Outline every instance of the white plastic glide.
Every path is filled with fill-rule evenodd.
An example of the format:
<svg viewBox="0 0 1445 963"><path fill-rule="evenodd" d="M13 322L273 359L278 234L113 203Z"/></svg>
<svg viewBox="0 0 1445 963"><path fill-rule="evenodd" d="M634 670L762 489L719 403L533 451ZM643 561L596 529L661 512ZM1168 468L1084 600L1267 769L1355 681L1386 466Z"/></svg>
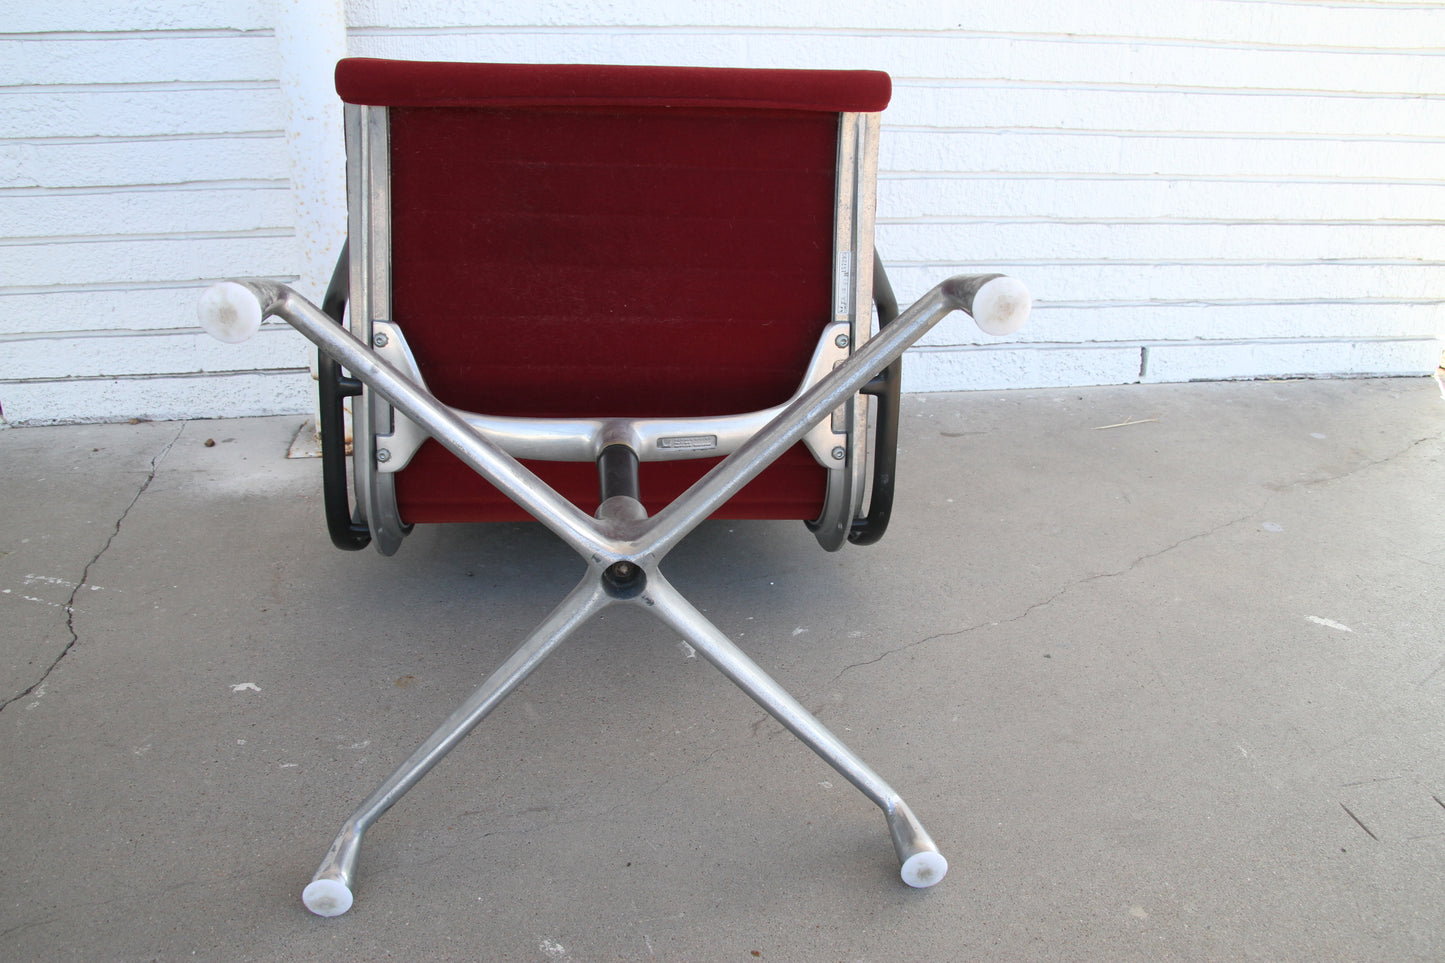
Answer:
<svg viewBox="0 0 1445 963"><path fill-rule="evenodd" d="M201 326L208 334L222 342L232 344L242 343L255 335L259 329L262 319L262 307L255 294L241 284L231 281L224 281L213 285L204 292L198 304L198 313Z"/></svg>
<svg viewBox="0 0 1445 963"><path fill-rule="evenodd" d="M882 801L895 851L900 862L900 875L904 883L914 888L928 888L942 881L948 871L948 863L930 836L905 802L883 784L891 798Z"/></svg>
<svg viewBox="0 0 1445 963"><path fill-rule="evenodd" d="M318 916L331 917L343 915L350 909L353 903L353 894L347 886L339 881L331 879L315 879L303 889L302 900L307 909Z"/></svg>
<svg viewBox="0 0 1445 963"><path fill-rule="evenodd" d="M1008 276L1000 276L984 284L973 297L972 314L978 326L987 334L1001 336L1012 334L1021 328L1030 315L1032 302L1030 293L1022 282Z"/></svg>
<svg viewBox="0 0 1445 963"><path fill-rule="evenodd" d="M941 853L934 851L922 851L910 856L901 866L901 878L908 886L916 888L927 888L937 884L944 878L948 870L948 863Z"/></svg>

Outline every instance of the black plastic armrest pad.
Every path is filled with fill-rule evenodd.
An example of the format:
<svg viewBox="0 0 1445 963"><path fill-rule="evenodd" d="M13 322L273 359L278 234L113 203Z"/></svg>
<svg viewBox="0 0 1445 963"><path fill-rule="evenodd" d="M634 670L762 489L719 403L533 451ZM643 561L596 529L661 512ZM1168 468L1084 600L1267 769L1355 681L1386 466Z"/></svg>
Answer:
<svg viewBox="0 0 1445 963"><path fill-rule="evenodd" d="M319 403L318 424L322 450L323 496L326 524L331 541L338 548L350 551L360 550L370 543L370 534L367 526L356 521L352 512L348 488L343 404L345 398L359 396L362 388L360 381L342 376L341 365L322 352L318 352L318 377ZM322 303L322 310L339 325L343 323L349 288L348 244L343 247Z"/></svg>
<svg viewBox="0 0 1445 963"><path fill-rule="evenodd" d="M853 544L868 545L878 542L885 534L891 515L896 474L899 416L902 370L901 356L882 371L862 390L876 399L876 423L873 448L873 475L867 515L854 521L848 537ZM881 328L893 322L899 314L898 304L880 257L874 252L873 294Z"/></svg>

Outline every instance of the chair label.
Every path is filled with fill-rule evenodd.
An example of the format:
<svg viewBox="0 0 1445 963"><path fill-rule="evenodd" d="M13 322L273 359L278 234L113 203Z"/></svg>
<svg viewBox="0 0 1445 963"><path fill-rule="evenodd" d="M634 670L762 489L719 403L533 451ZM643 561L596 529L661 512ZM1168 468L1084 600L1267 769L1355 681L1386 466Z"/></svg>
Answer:
<svg viewBox="0 0 1445 963"><path fill-rule="evenodd" d="M853 276L852 250L838 251L835 282L835 320L851 320L852 312Z"/></svg>
<svg viewBox="0 0 1445 963"><path fill-rule="evenodd" d="M718 447L718 440L716 435L690 435L668 436L658 438L656 443L658 449L667 450L685 450L698 451L711 450Z"/></svg>

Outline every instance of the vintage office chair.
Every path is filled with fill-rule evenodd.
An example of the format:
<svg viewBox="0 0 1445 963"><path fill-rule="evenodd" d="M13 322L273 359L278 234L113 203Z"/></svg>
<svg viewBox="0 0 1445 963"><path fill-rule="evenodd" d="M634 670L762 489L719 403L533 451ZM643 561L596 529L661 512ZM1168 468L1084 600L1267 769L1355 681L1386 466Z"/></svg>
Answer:
<svg viewBox="0 0 1445 963"><path fill-rule="evenodd" d="M350 908L359 845L366 830L578 627L608 605L641 605L668 625L883 810L908 885L938 883L948 865L901 797L672 588L658 566L682 538L708 517L802 519L827 550L876 540L887 523L892 497L900 354L948 312L964 309L991 333L1009 333L1026 319L1030 298L1019 283L996 275L951 278L900 314L875 259L872 242L879 115L891 95L888 75L869 72L419 63L352 59L337 64L337 89L346 104L350 241L322 310L279 283L255 280L217 283L201 299L201 323L221 340L244 340L270 315L292 324L320 348L325 491L330 532L338 546L394 553L413 524L535 518L577 551L588 567L581 582L521 645L345 823L302 899L314 913L336 916ZM340 401L355 395L354 509L349 501ZM874 334L869 296L877 292L881 328Z"/></svg>

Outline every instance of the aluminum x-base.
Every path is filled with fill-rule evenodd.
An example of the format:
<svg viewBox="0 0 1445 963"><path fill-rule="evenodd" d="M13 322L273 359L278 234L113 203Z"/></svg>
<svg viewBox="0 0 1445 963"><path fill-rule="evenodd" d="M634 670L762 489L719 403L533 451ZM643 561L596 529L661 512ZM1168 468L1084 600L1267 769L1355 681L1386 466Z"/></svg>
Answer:
<svg viewBox="0 0 1445 963"><path fill-rule="evenodd" d="M898 793L738 648L664 579L659 563L692 530L824 418L828 417L951 310L965 310L990 332L1016 329L1029 310L1029 295L1017 282L999 276L960 276L941 283L800 396L708 474L656 515L649 517L632 491L605 498L595 518L586 515L462 418L287 286L269 281L222 282L208 290L201 303L202 326L224 341L241 341L255 332L264 316L280 316L576 550L589 566L586 577L491 676L348 818L302 898L312 912L325 916L341 915L352 906L356 863L364 832L580 626L609 605L641 605L688 640L695 649L884 811L905 883L920 888L938 883L948 870L946 860Z"/></svg>

